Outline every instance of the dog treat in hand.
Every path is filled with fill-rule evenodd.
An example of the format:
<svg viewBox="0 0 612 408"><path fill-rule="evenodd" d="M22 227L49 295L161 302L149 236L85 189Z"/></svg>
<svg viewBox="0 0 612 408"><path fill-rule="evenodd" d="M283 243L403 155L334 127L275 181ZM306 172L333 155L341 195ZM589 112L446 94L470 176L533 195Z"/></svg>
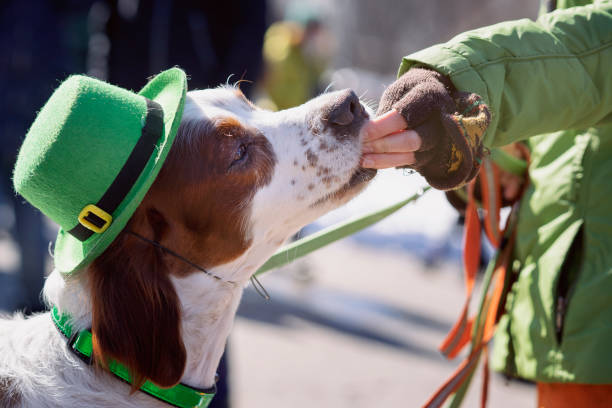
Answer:
<svg viewBox="0 0 612 408"><path fill-rule="evenodd" d="M408 123L408 128L416 131L422 139L421 148L415 154L416 162L408 167L413 168L423 175L432 187L443 190L455 189L465 184L475 177L478 171L483 153L482 137L490 121L490 112L481 97L473 93L461 92L456 90L449 78L435 71L421 68L413 68L408 71L386 89L381 99L377 115L381 115L393 109L397 110Z"/></svg>

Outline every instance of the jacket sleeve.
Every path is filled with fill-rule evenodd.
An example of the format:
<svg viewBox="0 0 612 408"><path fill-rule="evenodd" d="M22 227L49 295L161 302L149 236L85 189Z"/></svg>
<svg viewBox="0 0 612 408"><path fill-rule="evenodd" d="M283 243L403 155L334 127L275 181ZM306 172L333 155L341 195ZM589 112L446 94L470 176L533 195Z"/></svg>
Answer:
<svg viewBox="0 0 612 408"><path fill-rule="evenodd" d="M448 75L459 90L477 93L485 99L491 111L492 119L483 141L486 146L493 147L525 139L534 135L569 129L580 129L612 122L612 1L606 0L588 6L571 8L544 15L535 22L527 19L503 23L463 33L447 43L433 46L405 57L400 66L400 75L414 66L424 66Z"/></svg>

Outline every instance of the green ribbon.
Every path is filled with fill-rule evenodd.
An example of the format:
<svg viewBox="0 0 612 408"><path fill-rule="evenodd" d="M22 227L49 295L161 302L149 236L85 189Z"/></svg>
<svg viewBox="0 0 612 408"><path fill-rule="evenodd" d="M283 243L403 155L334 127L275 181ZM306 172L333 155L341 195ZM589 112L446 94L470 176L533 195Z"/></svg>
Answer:
<svg viewBox="0 0 612 408"><path fill-rule="evenodd" d="M278 251L262 266L258 270L254 275L257 275L282 266L292 262L318 249L355 233L385 218L394 213L408 204L415 201L432 187L427 186L412 196L395 204L389 206L362 216L333 225L315 233L286 245Z"/></svg>

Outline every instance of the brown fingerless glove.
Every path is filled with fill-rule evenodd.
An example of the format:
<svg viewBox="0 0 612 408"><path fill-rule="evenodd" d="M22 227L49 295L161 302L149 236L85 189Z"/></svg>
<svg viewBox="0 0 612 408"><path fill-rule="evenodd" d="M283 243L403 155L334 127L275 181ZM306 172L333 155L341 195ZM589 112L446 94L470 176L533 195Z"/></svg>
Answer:
<svg viewBox="0 0 612 408"><path fill-rule="evenodd" d="M377 115L383 114L392 109L396 110L404 117L408 124L408 128L416 131L422 139L422 147L415 153L416 163L407 167L413 168L423 175L432 187L442 190L449 190L457 188L469 182L478 172L483 153L482 137L490 121L490 112L481 97L473 93L460 92L455 89L449 78L435 71L421 68L413 68L408 71L386 89L381 99Z"/></svg>

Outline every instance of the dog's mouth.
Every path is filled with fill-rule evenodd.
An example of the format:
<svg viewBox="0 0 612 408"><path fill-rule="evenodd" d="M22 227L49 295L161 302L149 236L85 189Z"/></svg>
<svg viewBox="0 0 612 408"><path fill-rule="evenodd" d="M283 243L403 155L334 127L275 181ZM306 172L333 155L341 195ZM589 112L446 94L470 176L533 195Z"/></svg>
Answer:
<svg viewBox="0 0 612 408"><path fill-rule="evenodd" d="M349 180L341 189L345 188L349 189L361 184L369 181L373 179L377 173L377 169L358 167Z"/></svg>
<svg viewBox="0 0 612 408"><path fill-rule="evenodd" d="M347 182L337 190L316 201L312 206L314 207L330 201L338 201L348 197L352 198L353 197L364 188L367 183L374 178L377 173L376 169L358 167Z"/></svg>

